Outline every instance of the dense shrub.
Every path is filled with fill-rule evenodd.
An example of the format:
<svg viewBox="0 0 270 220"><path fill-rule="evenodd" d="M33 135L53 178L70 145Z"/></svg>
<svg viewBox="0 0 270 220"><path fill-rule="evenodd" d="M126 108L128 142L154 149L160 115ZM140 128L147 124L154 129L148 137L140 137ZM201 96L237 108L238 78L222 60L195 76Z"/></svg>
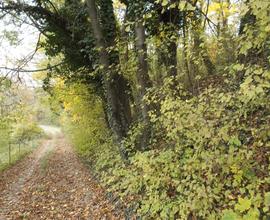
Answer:
<svg viewBox="0 0 270 220"><path fill-rule="evenodd" d="M82 114L85 118L81 120L73 120L70 124L71 136L81 155L90 158L97 172L102 176L102 180L106 187L123 198L132 198L137 203L138 213L147 218L171 219L175 218L184 219L190 215L205 219L220 219L223 215L224 219L253 219L269 215L270 184L269 171L270 142L269 117L269 72L261 70L260 78L264 85L257 85L254 76L248 75L237 91L228 92L212 88L206 89L200 96L185 100L165 94L161 95L167 88L156 91L157 95L151 97L162 97L160 108L160 114L151 113L151 118L154 128L158 135L152 139L152 151L131 153L129 165L123 164L112 147L113 142L111 142L104 123L100 123L100 105L91 105L83 115L80 108L86 104L85 99L76 98L76 106L70 109L73 116ZM130 141L132 147L132 135L137 135L135 131L130 136L126 141ZM160 134L161 130L165 134L161 140ZM250 90L254 86L261 89Z"/></svg>
<svg viewBox="0 0 270 220"><path fill-rule="evenodd" d="M224 211L224 220L228 216L239 216L231 219L240 219L239 215L246 219L256 219L260 216L266 216L269 212L269 159L270 153L269 148L270 144L269 139L270 135L269 124L269 91L254 93L253 97L247 102L251 94L245 93L244 86L247 82L247 78L240 90L233 93L229 92L225 93L217 89L208 89L198 97L185 101L168 97L161 103L161 115L152 115L152 120L159 129L163 130L166 134L165 138L154 146L152 150L142 153L136 153L131 159L129 167L122 166L114 167L104 173L106 186L113 185L113 191L118 193L124 191L123 195L140 195L140 208L139 212L146 216L154 218L171 219L178 217L183 220L190 214L204 218L220 218Z"/></svg>

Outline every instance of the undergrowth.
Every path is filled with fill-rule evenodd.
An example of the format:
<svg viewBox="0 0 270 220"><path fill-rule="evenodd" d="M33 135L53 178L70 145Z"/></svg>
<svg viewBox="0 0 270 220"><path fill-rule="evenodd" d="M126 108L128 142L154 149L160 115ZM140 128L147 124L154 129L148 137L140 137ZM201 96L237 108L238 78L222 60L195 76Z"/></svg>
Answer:
<svg viewBox="0 0 270 220"><path fill-rule="evenodd" d="M130 149L129 164L124 164L113 147L113 143L104 121L96 121L101 118L100 103L95 101L81 116L81 121L77 117L69 122L69 133L77 149L78 153L89 160L106 188L120 197L129 204L136 205L137 213L146 219L185 219L189 216L199 219L249 219L270 218L270 195L269 158L270 154L269 103L270 72L261 69L259 77L262 83L258 84L254 75L248 75L237 90L232 92L216 88L208 88L198 96L186 100L168 95L167 86L151 92L151 98L147 101L152 102L159 98L160 104L160 113L150 112L153 133L151 148L145 152L135 152L133 149L136 144L133 137L138 131L131 132L125 143ZM78 98L76 107L69 112L76 116L76 111L80 111L80 105L84 105L92 99Z"/></svg>

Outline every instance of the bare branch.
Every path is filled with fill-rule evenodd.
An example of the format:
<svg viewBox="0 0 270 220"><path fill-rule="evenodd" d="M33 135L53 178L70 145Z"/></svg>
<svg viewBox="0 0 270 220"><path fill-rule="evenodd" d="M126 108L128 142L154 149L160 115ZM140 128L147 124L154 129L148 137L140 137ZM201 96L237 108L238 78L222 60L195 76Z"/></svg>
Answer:
<svg viewBox="0 0 270 220"><path fill-rule="evenodd" d="M34 70L29 70L17 68L1 67L0 68L0 69L4 70L8 70L13 71L25 73L41 72L44 71L51 70L60 66L64 64L64 62L62 62L60 63L52 66L48 66L47 68L38 69Z"/></svg>
<svg viewBox="0 0 270 220"><path fill-rule="evenodd" d="M207 5L206 14L205 12L206 16L208 16L209 7L210 3L210 0L207 0ZM205 29L207 19L205 18L204 22L203 29Z"/></svg>

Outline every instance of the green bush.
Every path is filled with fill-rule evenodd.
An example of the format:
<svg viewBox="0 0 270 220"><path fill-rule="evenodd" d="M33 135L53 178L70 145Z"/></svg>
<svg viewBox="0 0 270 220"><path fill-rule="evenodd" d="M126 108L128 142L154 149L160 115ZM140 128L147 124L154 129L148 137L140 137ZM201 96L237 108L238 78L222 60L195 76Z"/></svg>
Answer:
<svg viewBox="0 0 270 220"><path fill-rule="evenodd" d="M269 116L270 108L268 101L270 97L269 93L270 83L269 71L256 67L256 69L247 69L245 78L238 89L234 91L210 88L206 90L199 95L188 100L174 97L167 92L168 86L152 91L148 102L160 101L160 113L151 112L150 116L154 133L152 138L150 150L145 152L135 151L135 141L141 126L134 126L124 144L129 147L130 160L128 165L124 164L113 146L114 144L106 126L102 109L101 102L93 96L85 97L63 97L66 108L65 127L79 154L91 162L92 166L99 175L106 188L125 199L131 198L136 205L138 213L148 219L185 219L189 216L205 219L257 219L269 216L270 182L269 172L270 142ZM80 85L73 87L74 92L81 93L86 89ZM261 78L258 84L256 75ZM231 85L224 85L225 89Z"/></svg>
<svg viewBox="0 0 270 220"><path fill-rule="evenodd" d="M155 97L163 97L160 107L160 114L150 113L155 133L152 142L151 151L134 153L134 137L138 132L136 127L124 143L131 148L130 163L125 166L113 147L113 143L104 123L100 123L100 102L87 108L87 112L80 112L89 100L79 99L75 109L69 111L84 120L67 120L71 117L65 118L69 123L71 137L80 154L89 160L107 188L123 198L132 198L137 205L138 213L146 218L159 219L185 219L190 215L205 219L256 219L263 216L269 216L269 197L270 193L269 162L270 133L269 124L269 77L268 72L262 71L261 78L264 82L265 87L251 95L247 87L253 86L256 81L250 81L248 74L238 91L228 92L217 89L207 89L200 96L187 100L173 97L164 92L167 88L163 88L157 91ZM164 134L161 139L160 133Z"/></svg>
<svg viewBox="0 0 270 220"><path fill-rule="evenodd" d="M260 217L269 215L269 186L270 182L269 173L269 139L270 135L269 122L269 91L265 90L255 95L250 101L246 102L249 95L242 88L238 92L228 93L213 89L208 89L198 97L185 101L166 96L161 105L161 115L152 115L152 120L158 130L165 131L166 135L163 140L156 143L151 151L135 154L131 159L131 163L127 167L119 164L104 172L104 183L116 193L125 196L139 197L139 213L148 218L175 219L173 218L185 219L190 215L205 219L220 219L223 215L223 219L256 219ZM158 146L161 142L163 146Z"/></svg>
<svg viewBox="0 0 270 220"><path fill-rule="evenodd" d="M33 123L25 123L16 125L13 130L12 134L12 138L14 142L26 142L40 137L45 134L44 133L42 129L38 126L38 124L31 122Z"/></svg>

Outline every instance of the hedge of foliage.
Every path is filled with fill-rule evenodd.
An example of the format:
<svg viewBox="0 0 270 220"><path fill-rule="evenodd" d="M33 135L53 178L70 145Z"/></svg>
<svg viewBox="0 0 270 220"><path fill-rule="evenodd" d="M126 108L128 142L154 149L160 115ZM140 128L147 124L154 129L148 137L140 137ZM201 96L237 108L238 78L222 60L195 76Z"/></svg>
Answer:
<svg viewBox="0 0 270 220"><path fill-rule="evenodd" d="M269 159L270 153L269 104L270 72L262 69L256 69L248 71L245 79L239 88L233 92L215 88L209 88L199 95L188 100L178 99L168 94L166 85L161 89L152 92L150 103L162 97L160 109L160 114L150 113L155 133L150 151L133 153L134 136L138 134L140 127L135 127L126 141L130 147L130 161L128 165L122 163L117 153L113 149L109 134L106 130L101 111L101 103L94 101L90 108L82 108L91 101L91 97L85 98L79 97L68 99L76 107L66 104L74 117L70 127L73 140L80 153L95 165L96 172L102 176L102 180L106 187L124 199L132 199L137 205L139 214L148 218L171 219L175 218L184 219L190 215L205 219L258 219L269 215L270 197ZM77 91L84 90L81 85L76 87Z"/></svg>

